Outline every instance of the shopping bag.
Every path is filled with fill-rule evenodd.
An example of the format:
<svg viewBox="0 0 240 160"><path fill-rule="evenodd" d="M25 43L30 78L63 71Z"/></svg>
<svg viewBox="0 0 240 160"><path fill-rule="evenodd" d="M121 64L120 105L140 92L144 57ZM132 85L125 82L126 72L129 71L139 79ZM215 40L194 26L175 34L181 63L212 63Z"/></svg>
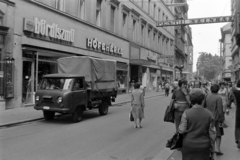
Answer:
<svg viewBox="0 0 240 160"><path fill-rule="evenodd" d="M171 105L167 106L164 117L164 122L169 122L174 123L174 103L170 106Z"/></svg>
<svg viewBox="0 0 240 160"><path fill-rule="evenodd" d="M131 111L129 114L129 117L130 121L134 121L134 118Z"/></svg>
<svg viewBox="0 0 240 160"><path fill-rule="evenodd" d="M178 133L175 133L172 138L167 141L166 147L169 148L171 149L169 150L172 150L182 148L182 144L183 138L182 134Z"/></svg>

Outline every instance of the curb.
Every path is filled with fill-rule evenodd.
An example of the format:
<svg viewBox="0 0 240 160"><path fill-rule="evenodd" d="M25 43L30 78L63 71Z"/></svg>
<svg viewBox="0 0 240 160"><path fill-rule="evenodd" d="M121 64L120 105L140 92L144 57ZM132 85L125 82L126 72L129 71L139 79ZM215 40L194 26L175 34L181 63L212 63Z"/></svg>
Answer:
<svg viewBox="0 0 240 160"><path fill-rule="evenodd" d="M0 129L3 128L10 127L18 125L25 123L36 121L42 120L45 118L43 117L41 118L35 118L23 120L21 120L14 122L6 123L4 124L0 124ZM131 102L132 101L123 101L125 102L121 102L113 104L112 106L123 104ZM153 98L151 97L156 97L164 95L165 94L160 94L158 95L146 97L143 99ZM54 116L56 117L60 117L62 115L56 115L58 116Z"/></svg>
<svg viewBox="0 0 240 160"><path fill-rule="evenodd" d="M170 150L169 148L165 148L159 152L152 160L169 160L169 159L175 152L175 150Z"/></svg>

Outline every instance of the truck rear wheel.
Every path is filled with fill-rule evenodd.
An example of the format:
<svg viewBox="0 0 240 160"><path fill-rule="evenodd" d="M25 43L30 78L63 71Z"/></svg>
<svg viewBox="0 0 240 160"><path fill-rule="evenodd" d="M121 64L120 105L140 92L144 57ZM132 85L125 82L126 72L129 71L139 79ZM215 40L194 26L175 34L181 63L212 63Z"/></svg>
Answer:
<svg viewBox="0 0 240 160"><path fill-rule="evenodd" d="M107 101L104 101L100 104L99 109L99 113L100 115L104 115L108 114L109 105Z"/></svg>
<svg viewBox="0 0 240 160"><path fill-rule="evenodd" d="M78 107L72 115L72 121L75 122L80 122L82 119L83 112L82 107Z"/></svg>
<svg viewBox="0 0 240 160"><path fill-rule="evenodd" d="M55 115L55 112L47 111L43 111L43 113L45 120L53 120Z"/></svg>

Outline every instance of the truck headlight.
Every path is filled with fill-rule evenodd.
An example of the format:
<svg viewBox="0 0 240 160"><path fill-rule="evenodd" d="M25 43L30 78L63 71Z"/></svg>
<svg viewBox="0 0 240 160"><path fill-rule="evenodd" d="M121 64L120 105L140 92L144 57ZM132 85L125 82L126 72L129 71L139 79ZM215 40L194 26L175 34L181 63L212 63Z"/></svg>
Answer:
<svg viewBox="0 0 240 160"><path fill-rule="evenodd" d="M39 96L36 96L35 99L37 101L39 101Z"/></svg>
<svg viewBox="0 0 240 160"><path fill-rule="evenodd" d="M62 97L58 97L57 102L60 103L63 101Z"/></svg>

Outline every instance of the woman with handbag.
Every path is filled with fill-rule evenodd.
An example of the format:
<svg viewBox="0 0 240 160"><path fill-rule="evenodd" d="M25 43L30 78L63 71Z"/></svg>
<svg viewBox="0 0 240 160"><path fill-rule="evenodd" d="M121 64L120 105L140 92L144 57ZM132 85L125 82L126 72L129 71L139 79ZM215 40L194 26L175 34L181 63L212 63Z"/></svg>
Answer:
<svg viewBox="0 0 240 160"><path fill-rule="evenodd" d="M131 98L131 104L132 108L131 113L134 119L135 124L134 128L142 128L141 123L141 122L144 117L144 105L145 107L144 98L144 93L142 89L140 89L140 83L136 83L134 86L134 90L132 91Z"/></svg>
<svg viewBox="0 0 240 160"><path fill-rule="evenodd" d="M190 92L189 97L192 105L193 105L191 109L185 110L182 116L181 121L178 132L183 135L182 146L181 153L182 151L182 160L210 160L213 156L213 152L211 152L211 148L215 147L211 145L211 139L212 137L214 141L214 136L211 134L215 132L214 131L213 117L210 111L204 108L203 109L202 103L205 97L204 93L203 93L202 89L195 88Z"/></svg>
<svg viewBox="0 0 240 160"><path fill-rule="evenodd" d="M184 79L180 79L178 83L179 88L175 89L172 95L172 98L170 102L170 106L174 105L175 110L174 113L174 121L176 129L176 133L178 130L178 128L181 121L181 117L184 111L189 108L190 104L188 94L187 85L187 81Z"/></svg>
<svg viewBox="0 0 240 160"><path fill-rule="evenodd" d="M223 127L221 127L221 123L222 125L224 121L224 117L223 106L222 99L219 94L218 96L219 88L220 88L218 84L213 84L211 87L211 93L206 96L203 106L208 109L212 114L214 118L214 125L216 129L216 147L215 151L216 155L223 155L223 154L220 149L221 142L221 138L224 134Z"/></svg>

